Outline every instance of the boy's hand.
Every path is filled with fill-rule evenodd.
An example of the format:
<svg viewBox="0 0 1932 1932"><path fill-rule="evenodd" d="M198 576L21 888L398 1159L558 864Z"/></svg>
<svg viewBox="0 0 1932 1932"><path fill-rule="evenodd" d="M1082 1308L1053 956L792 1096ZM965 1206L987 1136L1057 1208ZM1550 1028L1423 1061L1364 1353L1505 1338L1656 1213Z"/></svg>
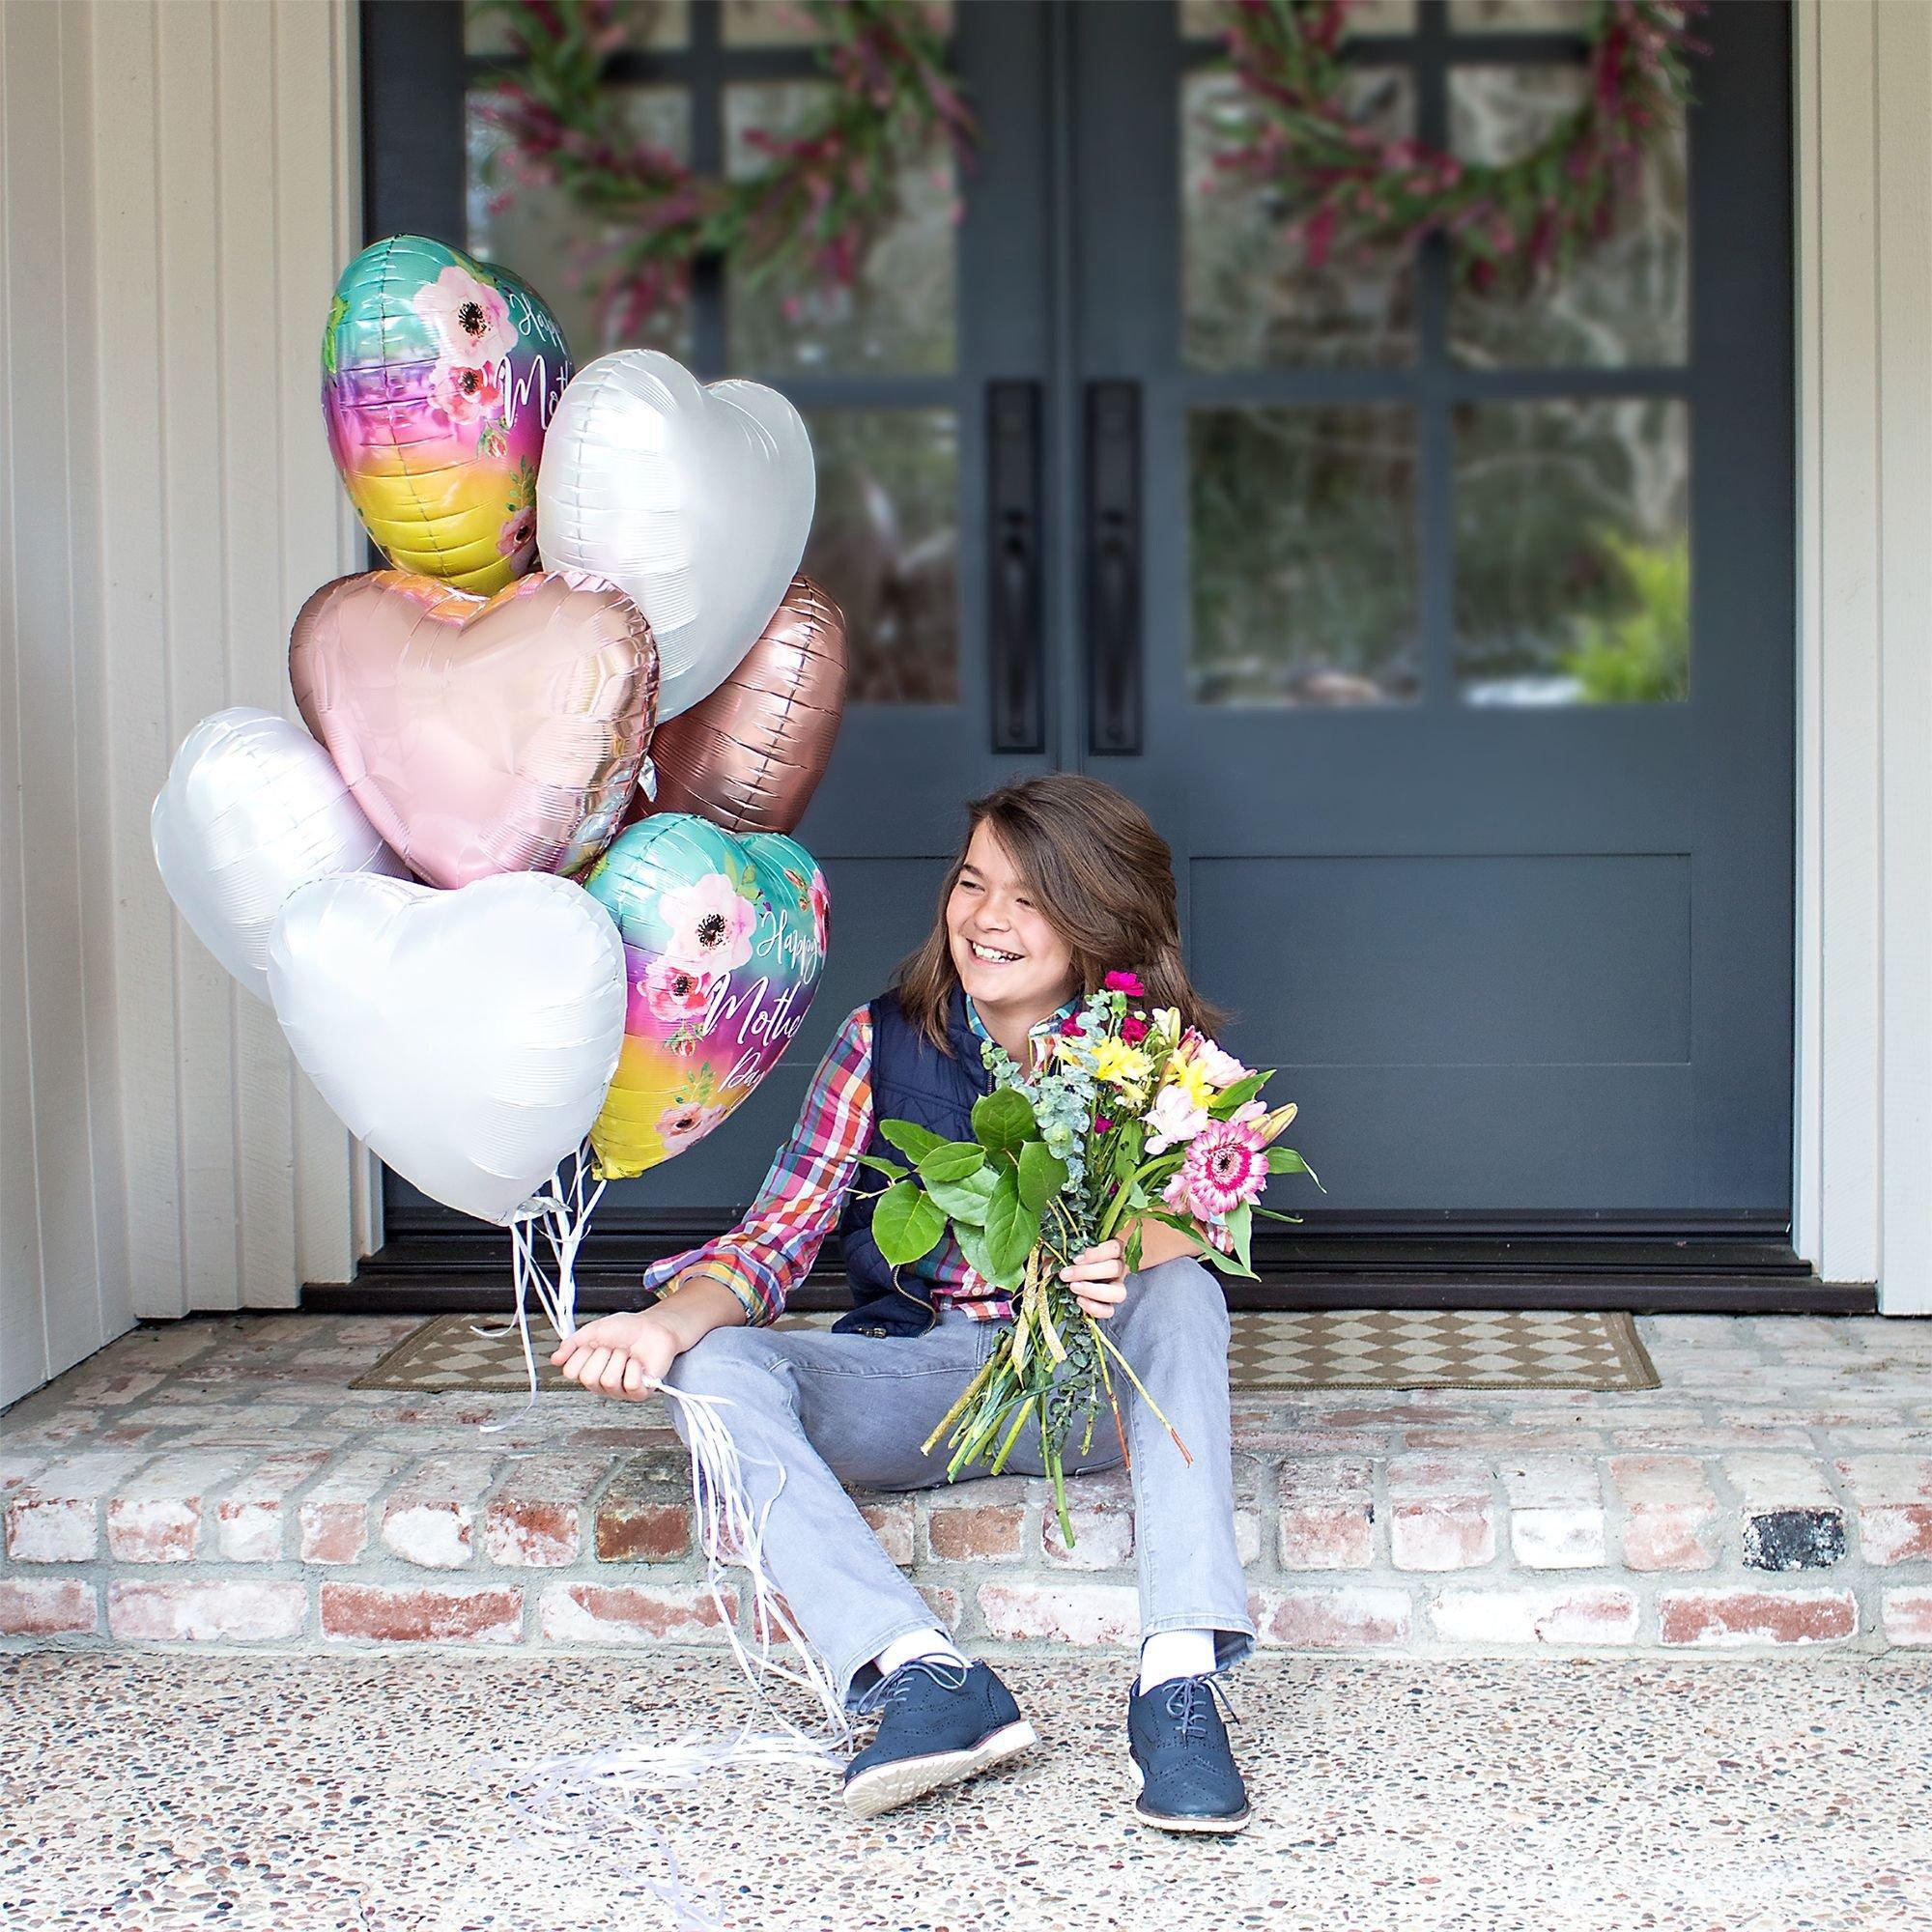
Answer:
<svg viewBox="0 0 1932 1932"><path fill-rule="evenodd" d="M1125 1265L1122 1242L1111 1238L1076 1256L1068 1265L1061 1270L1061 1279L1072 1287L1078 1304L1088 1315L1099 1320L1110 1319L1125 1297Z"/></svg>
<svg viewBox="0 0 1932 1932"><path fill-rule="evenodd" d="M680 1350L676 1338L655 1309L604 1316L579 1326L569 1341L558 1346L549 1360L586 1389L632 1401L643 1401L663 1379Z"/></svg>

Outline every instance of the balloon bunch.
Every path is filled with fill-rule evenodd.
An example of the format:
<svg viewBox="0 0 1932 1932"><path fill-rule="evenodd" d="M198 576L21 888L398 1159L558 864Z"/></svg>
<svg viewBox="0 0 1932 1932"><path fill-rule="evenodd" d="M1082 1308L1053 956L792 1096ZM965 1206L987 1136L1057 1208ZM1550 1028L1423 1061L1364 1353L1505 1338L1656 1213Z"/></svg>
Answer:
<svg viewBox="0 0 1932 1932"><path fill-rule="evenodd" d="M511 1230L526 1364L526 1289L540 1294L561 1338L574 1327L571 1260L603 1184L655 1168L717 1128L774 1066L807 1012L826 956L828 894L815 862L789 838L828 762L842 705L846 656L841 614L798 570L815 501L812 452L798 412L779 393L745 381L701 385L668 355L632 350L574 371L562 332L539 297L515 276L425 237L398 236L365 248L340 277L324 336L322 396L330 450L357 514L391 566L324 584L294 619L289 675L302 725L255 707L217 712L187 734L153 810L156 863L187 924L251 994L270 1004L299 1063L349 1128L412 1183L443 1204ZM556 1281L536 1263L536 1233L549 1237Z"/></svg>

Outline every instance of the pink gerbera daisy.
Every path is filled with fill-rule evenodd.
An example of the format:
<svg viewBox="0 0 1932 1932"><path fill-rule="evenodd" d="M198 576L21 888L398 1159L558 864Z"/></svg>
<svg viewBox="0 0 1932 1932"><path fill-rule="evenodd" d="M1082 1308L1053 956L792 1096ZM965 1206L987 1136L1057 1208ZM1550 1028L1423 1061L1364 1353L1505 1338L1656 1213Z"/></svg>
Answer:
<svg viewBox="0 0 1932 1932"><path fill-rule="evenodd" d="M1162 1195L1167 1205L1202 1220L1228 1215L1237 1207L1258 1199L1267 1179L1267 1151L1245 1122L1210 1121L1190 1142L1183 1163Z"/></svg>

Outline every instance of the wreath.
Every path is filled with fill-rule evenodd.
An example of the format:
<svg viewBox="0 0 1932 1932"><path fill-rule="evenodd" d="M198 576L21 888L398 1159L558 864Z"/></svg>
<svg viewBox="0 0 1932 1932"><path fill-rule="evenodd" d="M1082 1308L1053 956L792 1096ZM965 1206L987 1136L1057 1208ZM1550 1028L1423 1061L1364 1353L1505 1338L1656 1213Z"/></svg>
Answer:
<svg viewBox="0 0 1932 1932"><path fill-rule="evenodd" d="M1634 189L1648 149L1674 126L1691 97L1688 58L1708 50L1690 36L1689 23L1703 0L1601 0L1587 43L1588 83L1585 99L1527 154L1502 164L1470 163L1412 139L1386 141L1353 120L1345 102L1346 61L1340 46L1354 0L1233 0L1225 45L1241 92L1221 118L1214 166L1239 178L1287 190L1287 229L1318 270L1337 249L1412 244L1431 233L1450 239L1461 272L1479 290L1508 272L1526 282L1613 231L1621 205Z"/></svg>
<svg viewBox="0 0 1932 1932"><path fill-rule="evenodd" d="M534 184L556 188L611 237L583 243L582 272L607 326L630 336L652 312L686 296L696 259L725 255L743 263L753 285L786 268L829 288L856 281L873 242L900 214L899 163L944 138L969 165L978 127L947 70L945 31L925 7L909 0L802 0L787 12L817 28L816 60L834 84L824 104L791 136L753 128L745 138L769 163L743 179L702 178L661 145L639 137L604 78L609 62L631 48L632 37L613 0L477 0L471 11L503 21L506 43L480 104L482 115L504 138L500 155L510 179L493 182L502 195Z"/></svg>

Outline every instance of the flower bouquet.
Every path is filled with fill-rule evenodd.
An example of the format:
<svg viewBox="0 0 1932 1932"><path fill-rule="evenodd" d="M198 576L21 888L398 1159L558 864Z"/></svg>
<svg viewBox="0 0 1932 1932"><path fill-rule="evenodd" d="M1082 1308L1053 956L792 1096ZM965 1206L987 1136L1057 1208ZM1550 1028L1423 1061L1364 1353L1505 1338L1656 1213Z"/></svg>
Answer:
<svg viewBox="0 0 1932 1932"><path fill-rule="evenodd" d="M1062 1026L1043 1064L1023 1070L991 1039L981 1049L996 1087L973 1107L971 1142L951 1142L906 1120L881 1122L880 1134L912 1164L864 1155L889 1181L878 1202L872 1231L883 1257L895 1267L921 1260L951 1231L974 1272L1013 1296L1013 1318L991 1356L923 1446L927 1453L950 1429L948 1480L990 1451L996 1474L1029 1421L1037 1417L1064 1537L1072 1546L1064 1484L1065 1446L1084 1415L1083 1455L1104 1401L1128 1457L1116 1377L1125 1377L1186 1455L1188 1451L1101 1324L1086 1313L1059 1273L1071 1259L1127 1228L1122 1251L1129 1271L1141 1265L1141 1221L1154 1220L1187 1235L1204 1257L1226 1272L1249 1277L1252 1216L1298 1220L1257 1205L1269 1175L1313 1173L1298 1152L1275 1144L1297 1111L1292 1103L1270 1110L1259 1096L1271 1073L1250 1070L1166 1008L1150 1011L1137 975L1114 971Z"/></svg>

